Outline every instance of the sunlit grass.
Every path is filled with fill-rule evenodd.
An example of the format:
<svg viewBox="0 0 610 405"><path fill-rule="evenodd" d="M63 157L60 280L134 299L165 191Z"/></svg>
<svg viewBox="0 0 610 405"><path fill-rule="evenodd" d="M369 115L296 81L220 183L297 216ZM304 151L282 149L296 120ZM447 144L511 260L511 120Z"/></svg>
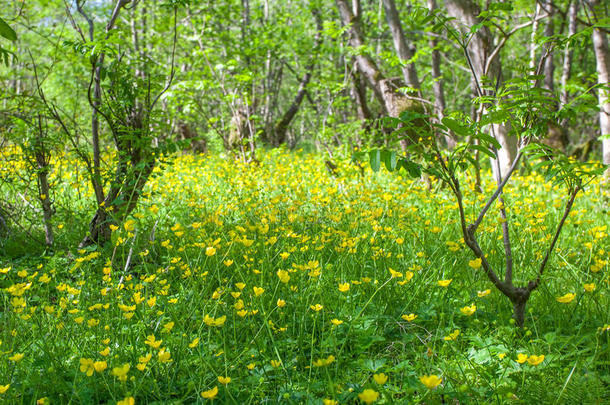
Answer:
<svg viewBox="0 0 610 405"><path fill-rule="evenodd" d="M320 157L276 151L261 153L261 166L245 165L217 157L172 157L154 176L137 211L113 233L112 247L16 257L3 263L0 272L2 303L0 338L0 398L11 403L116 403L133 397L136 403L216 401L222 403L372 403L439 402L453 397L460 402L585 402L608 397L609 371L608 259L610 248L607 212L603 208L599 185L592 185L577 201L541 286L530 302L524 332L512 326L510 303L490 285L462 241L452 196L434 183L430 192L423 184L385 173L360 175L360 170L348 161L340 162L337 177L329 175ZM546 183L540 175L518 177L506 194L514 241L515 267L522 283L534 275L565 202L561 190ZM74 162L65 157L54 168L51 178L56 190L58 243L68 246L83 235L93 199L84 174L74 170ZM503 253L498 209L481 226L481 241L493 266L501 270ZM466 199L483 204L482 196L467 190ZM4 173L23 169L3 166Z"/></svg>

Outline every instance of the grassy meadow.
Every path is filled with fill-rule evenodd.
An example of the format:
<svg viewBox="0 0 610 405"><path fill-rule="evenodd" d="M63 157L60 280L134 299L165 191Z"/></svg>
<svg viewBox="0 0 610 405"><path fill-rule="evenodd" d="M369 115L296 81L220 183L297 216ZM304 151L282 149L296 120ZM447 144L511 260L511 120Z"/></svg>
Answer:
<svg viewBox="0 0 610 405"><path fill-rule="evenodd" d="M577 199L542 281L529 302L524 330L514 327L511 303L492 286L461 238L455 202L450 193L433 181L430 191L424 184L393 173L364 171L348 160L340 161L336 176L327 172L322 156L275 151L259 151L260 165L245 165L216 156L175 156L157 168L135 213L113 233L113 244L106 248L75 249L95 208L87 179L74 160L64 157L55 163L53 174L57 249L53 252L27 242L4 242L0 259L0 401L12 404L186 404L191 403L272 404L601 403L610 402L610 235L608 209L598 183L591 184ZM534 276L564 209L566 194L535 173L518 175L505 191L514 242L515 277L521 285ZM477 234L491 264L502 273L504 255L499 211L495 206ZM469 189L464 191L471 217L487 198ZM6 158L0 171L15 181L30 181L17 176L21 165ZM33 205L37 196L25 195Z"/></svg>

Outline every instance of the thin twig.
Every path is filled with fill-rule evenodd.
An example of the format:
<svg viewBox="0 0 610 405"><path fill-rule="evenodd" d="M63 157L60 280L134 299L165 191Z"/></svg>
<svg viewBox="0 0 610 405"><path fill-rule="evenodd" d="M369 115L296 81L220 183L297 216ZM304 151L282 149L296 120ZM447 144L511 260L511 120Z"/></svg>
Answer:
<svg viewBox="0 0 610 405"><path fill-rule="evenodd" d="M534 282L530 281L527 288L530 292L537 288L539 284L547 263L554 248L560 234L563 226L570 212L576 197L576 196L581 189L578 185L572 192L569 200L565 208L563 216L556 230L555 234L547 252L540 266L537 278Z"/></svg>
<svg viewBox="0 0 610 405"><path fill-rule="evenodd" d="M475 222L469 226L469 227L473 233L479 226L484 218L485 215L491 206L498 196L502 193L503 189L515 170L522 156L523 156L522 149L519 150L509 170L502 181L498 186L495 192L489 199L477 218Z"/></svg>

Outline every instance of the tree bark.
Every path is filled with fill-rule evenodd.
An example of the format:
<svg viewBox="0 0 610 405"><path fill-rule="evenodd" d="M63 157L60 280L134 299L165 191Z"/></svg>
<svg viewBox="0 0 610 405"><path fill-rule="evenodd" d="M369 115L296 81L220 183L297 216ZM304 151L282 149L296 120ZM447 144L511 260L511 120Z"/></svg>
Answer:
<svg viewBox="0 0 610 405"><path fill-rule="evenodd" d="M344 26L349 26L349 45L354 49L358 50L355 57L358 70L362 73L385 112L387 113L385 102L380 86L380 82L384 77L374 60L362 49L366 44L362 30L360 25L360 21L358 17L354 15L350 6L346 0L336 0L342 22Z"/></svg>
<svg viewBox="0 0 610 405"><path fill-rule="evenodd" d="M322 21L319 10L313 8L312 12L316 25L316 33L314 39L314 46L310 58L306 67L306 71L299 84L298 90L290 106L285 112L281 119L277 123L274 128L273 145L276 147L286 142L286 133L290 124L297 113L307 90L307 86L309 83L313 74L322 40L322 34L323 28Z"/></svg>
<svg viewBox="0 0 610 405"><path fill-rule="evenodd" d="M493 38L491 32L487 26L482 26L472 38L466 50L473 72L475 85L480 88L481 83L490 83L494 85L501 82L501 66L499 57L489 59L494 49ZM490 129L492 134L502 147L497 152L499 163L499 173L496 173L498 165L492 162L492 167L497 178L504 178L508 172L516 155L517 147L515 137L509 136L507 126L500 124L491 124ZM471 0L447 0L446 5L448 13L463 25L466 31L481 21L478 17L480 10L477 4Z"/></svg>
<svg viewBox="0 0 610 405"><path fill-rule="evenodd" d="M596 59L596 66L598 78L598 84L600 84L599 93L599 100L600 112L599 116L601 135L606 137L602 139L602 152L604 164L610 165L610 90L608 87L610 84L610 49L608 43L608 35L597 26L593 31L593 43ZM604 16L602 8L603 4L598 0L594 0L588 2L592 10L593 18L596 23ZM610 166L606 171L604 176L607 184L610 184Z"/></svg>
<svg viewBox="0 0 610 405"><path fill-rule="evenodd" d="M42 118L39 114L38 119L38 136L34 140L34 157L36 162L37 174L37 181L39 189L39 198L41 202L43 214L43 219L45 235L45 242L48 247L52 246L54 242L54 234L51 220L54 210L52 206L48 176L50 170L49 165L50 157L46 150L43 140L45 136L42 122Z"/></svg>
<svg viewBox="0 0 610 405"><path fill-rule="evenodd" d="M561 81L561 88L560 101L562 106L567 105L569 96L567 84L571 74L572 60L573 52L571 46L566 46L564 52ZM578 11L579 1L574 0L570 3L568 22L568 36L571 37L576 34L577 25L577 21L576 19ZM568 122L564 122L561 126L565 126Z"/></svg>
<svg viewBox="0 0 610 405"><path fill-rule="evenodd" d="M444 93L443 80L441 70L440 53L438 49L438 42L435 37L430 36L429 45L432 50L431 59L431 71L433 82L434 104L434 114L438 122L440 123L444 117L444 113L446 106ZM444 139L448 148L453 149L456 145L456 140L449 135L445 135ZM435 0L428 0L428 9L432 12L438 8Z"/></svg>
<svg viewBox="0 0 610 405"><path fill-rule="evenodd" d="M406 85L418 91L420 88L420 83L418 77L416 68L413 63L406 63L413 57L414 53L410 48L405 36L397 9L394 0L383 0L384 10L385 8L386 19L393 39L394 47L399 57L404 63L402 67L403 77Z"/></svg>

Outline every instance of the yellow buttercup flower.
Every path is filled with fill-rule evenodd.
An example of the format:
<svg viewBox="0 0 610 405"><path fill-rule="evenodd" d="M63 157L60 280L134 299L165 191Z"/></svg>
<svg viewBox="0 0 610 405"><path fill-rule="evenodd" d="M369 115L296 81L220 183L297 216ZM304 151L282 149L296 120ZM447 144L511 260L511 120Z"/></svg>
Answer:
<svg viewBox="0 0 610 405"><path fill-rule="evenodd" d="M107 362L105 361L95 361L93 364L93 368L94 368L96 372L100 373L107 369Z"/></svg>
<svg viewBox="0 0 610 405"><path fill-rule="evenodd" d="M163 348L158 352L158 356L159 362L164 363L170 362L171 360L171 353L167 351Z"/></svg>
<svg viewBox="0 0 610 405"><path fill-rule="evenodd" d="M225 376L218 376L217 378L220 384L226 385L230 383L231 381L231 377Z"/></svg>
<svg viewBox="0 0 610 405"><path fill-rule="evenodd" d="M117 405L133 405L135 404L135 400L134 397L127 397L117 402Z"/></svg>
<svg viewBox="0 0 610 405"><path fill-rule="evenodd" d="M335 360L335 356L331 355L330 355L325 359L321 359L315 360L313 361L313 365L316 367L321 367L326 366L334 362Z"/></svg>
<svg viewBox="0 0 610 405"><path fill-rule="evenodd" d="M218 392L218 388L216 385L215 387L209 390L201 392L201 396L205 399L213 399L217 396Z"/></svg>
<svg viewBox="0 0 610 405"><path fill-rule="evenodd" d="M224 324L226 320L226 315L224 315L218 318L214 318L206 314L204 317L204 323L209 326L219 327L223 325L225 325Z"/></svg>
<svg viewBox="0 0 610 405"><path fill-rule="evenodd" d="M417 315L416 315L412 313L407 315L402 315L401 318L406 321L410 322L417 318Z"/></svg>
<svg viewBox="0 0 610 405"><path fill-rule="evenodd" d="M373 377L374 380L377 384L382 385L386 383L388 379L388 376L384 373L380 373L378 374L374 374Z"/></svg>
<svg viewBox="0 0 610 405"><path fill-rule="evenodd" d="M442 287L448 287L452 281L452 279L448 279L444 280L440 280L438 281L438 285Z"/></svg>
<svg viewBox="0 0 610 405"><path fill-rule="evenodd" d="M190 343L189 344L189 348L195 348L199 343L200 338L198 337L197 337Z"/></svg>
<svg viewBox="0 0 610 405"><path fill-rule="evenodd" d="M155 336L153 335L148 335L144 343L147 345L148 345L153 348L159 348L163 340L156 340Z"/></svg>
<svg viewBox="0 0 610 405"><path fill-rule="evenodd" d="M265 292L265 289L260 287L254 286L253 289L253 291L256 297L257 297L261 295Z"/></svg>
<svg viewBox="0 0 610 405"><path fill-rule="evenodd" d="M339 283L339 284L338 288L340 292L347 292L350 288L350 283Z"/></svg>
<svg viewBox="0 0 610 405"><path fill-rule="evenodd" d="M595 290L596 286L595 283L585 283L583 286L585 291L587 292L591 292Z"/></svg>
<svg viewBox="0 0 610 405"><path fill-rule="evenodd" d="M419 379L422 383L424 385L429 389L435 389L442 382L442 378L436 375L424 375L420 377L419 378Z"/></svg>
<svg viewBox="0 0 610 405"><path fill-rule="evenodd" d="M557 301L561 303L568 303L574 300L575 296L577 296L573 293L568 293L564 295L556 298Z"/></svg>
<svg viewBox="0 0 610 405"><path fill-rule="evenodd" d="M447 336L444 337L445 342L446 341L449 341L456 340L460 333L460 330L457 329L455 330Z"/></svg>
<svg viewBox="0 0 610 405"><path fill-rule="evenodd" d="M336 319L332 319L331 322L333 325L338 326L342 324L343 322L344 321L334 318Z"/></svg>
<svg viewBox="0 0 610 405"><path fill-rule="evenodd" d="M285 284L289 282L290 278L291 278L289 274L286 270L278 270L276 273L281 282Z"/></svg>
<svg viewBox="0 0 610 405"><path fill-rule="evenodd" d="M5 384L7 385L0 385L0 394L2 394L6 393L10 386L10 384Z"/></svg>
<svg viewBox="0 0 610 405"><path fill-rule="evenodd" d="M286 305L286 301L282 299L278 299L276 305L281 308L285 306Z"/></svg>
<svg viewBox="0 0 610 405"><path fill-rule="evenodd" d="M478 291L477 294L477 296L481 298L486 296L490 294L491 293L491 289L487 289L487 290Z"/></svg>
<svg viewBox="0 0 610 405"><path fill-rule="evenodd" d="M476 258L478 259L470 260L469 263L468 263L471 268L476 269L480 268L482 264L482 259L480 258Z"/></svg>
<svg viewBox="0 0 610 405"><path fill-rule="evenodd" d="M527 358L527 362L531 365L535 365L541 364L545 357L544 355L531 355Z"/></svg>
<svg viewBox="0 0 610 405"><path fill-rule="evenodd" d="M113 368L112 373L112 375L116 376L121 381L126 381L127 379L127 375L130 369L130 365L127 363L121 366Z"/></svg>
<svg viewBox="0 0 610 405"><path fill-rule="evenodd" d="M528 358L527 354L522 353L518 353L516 361L521 364L522 364L526 362Z"/></svg>
<svg viewBox="0 0 610 405"><path fill-rule="evenodd" d="M323 309L323 305L319 304L314 304L316 305L310 305L310 309L316 312L318 312Z"/></svg>
<svg viewBox="0 0 610 405"><path fill-rule="evenodd" d="M23 359L24 355L23 353L17 353L7 359L14 362L18 362Z"/></svg>
<svg viewBox="0 0 610 405"><path fill-rule="evenodd" d="M390 272L392 278L402 278L403 276L403 274L391 268L389 268L389 272Z"/></svg>
<svg viewBox="0 0 610 405"><path fill-rule="evenodd" d="M124 226L125 230L129 232L131 232L134 230L136 221L131 219L126 221L125 220Z"/></svg>
<svg viewBox="0 0 610 405"><path fill-rule="evenodd" d="M374 402L378 399L379 395L380 394L376 391L372 389L365 389L362 393L358 394L358 398L362 401L367 404L370 404Z"/></svg>
<svg viewBox="0 0 610 405"><path fill-rule="evenodd" d="M476 309L477 309L475 304L470 304L472 305L463 307L460 309L461 313L467 316L469 316L473 315L476 311Z"/></svg>

